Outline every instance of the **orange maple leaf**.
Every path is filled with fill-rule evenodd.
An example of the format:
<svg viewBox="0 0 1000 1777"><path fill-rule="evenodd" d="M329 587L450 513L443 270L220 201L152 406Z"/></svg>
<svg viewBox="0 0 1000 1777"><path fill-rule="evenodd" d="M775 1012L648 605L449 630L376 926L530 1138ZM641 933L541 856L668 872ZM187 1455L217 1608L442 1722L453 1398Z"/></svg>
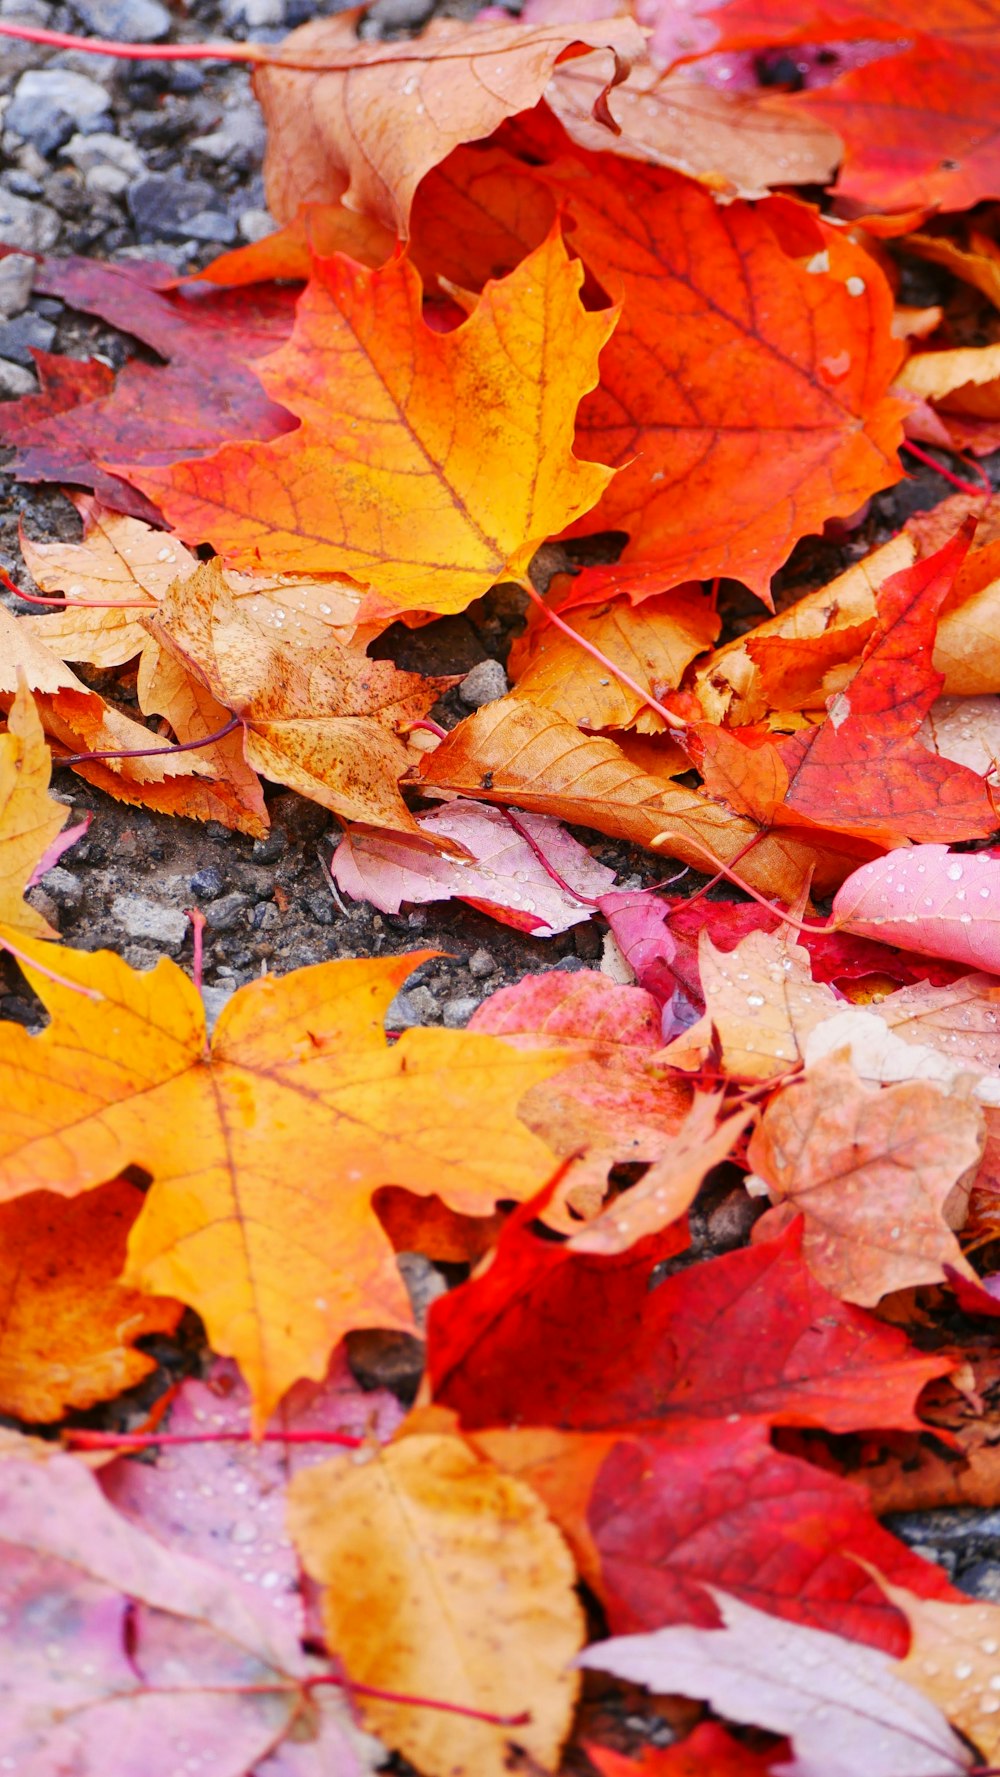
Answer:
<svg viewBox="0 0 1000 1777"><path fill-rule="evenodd" d="M373 273L339 255L315 262L315 275L300 300L290 342L256 366L269 393L301 418L301 427L270 443L231 443L206 459L120 471L149 493L183 537L209 541L237 567L344 572L404 607L456 613L503 577L520 578L539 544L595 505L614 471L573 456L573 426L578 400L597 383L597 357L615 327L617 312L585 313L579 300L583 267L570 260L557 229L508 277L488 285L469 319L450 334L433 333L421 317L421 278L405 257Z"/></svg>
<svg viewBox="0 0 1000 1777"><path fill-rule="evenodd" d="M238 991L223 1011L209 1049L201 1000L190 980L168 959L139 974L113 954L59 951L60 980L26 969L52 1020L39 1037L11 1025L0 1026L0 1098L6 1107L0 1141L0 1201L40 1188L71 1197L139 1163L155 1180L130 1237L126 1284L187 1302L202 1315L214 1350L237 1358L256 1397L257 1427L297 1377L323 1377L332 1347L353 1326L412 1328L412 1315L391 1247L370 1204L372 1192L386 1183L437 1194L460 1213L482 1214L500 1197L521 1199L539 1188L552 1164L551 1152L515 1116L522 1093L565 1063L559 1050L528 1056L493 1038L443 1030L412 1030L388 1049L381 1024L390 999L425 952L391 959L326 963L276 979L265 977ZM41 964L47 947L25 938L23 955Z"/></svg>

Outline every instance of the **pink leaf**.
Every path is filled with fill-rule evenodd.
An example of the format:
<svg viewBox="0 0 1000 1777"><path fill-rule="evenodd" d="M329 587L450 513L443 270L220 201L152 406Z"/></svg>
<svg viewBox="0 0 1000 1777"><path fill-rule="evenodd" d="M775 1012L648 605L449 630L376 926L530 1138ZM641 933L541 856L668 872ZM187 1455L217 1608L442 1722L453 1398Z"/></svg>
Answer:
<svg viewBox="0 0 1000 1777"><path fill-rule="evenodd" d="M421 835L406 835L355 827L348 830L334 854L330 870L337 885L355 900L367 900L383 912L397 913L403 902L418 904L452 898L465 900L503 922L539 937L552 936L592 917L594 899L613 885L615 873L599 864L553 817L521 812L517 818L572 893L559 886L530 845L499 810L459 798L437 811L418 817ZM455 843L466 855L440 852L436 842L442 839Z"/></svg>
<svg viewBox="0 0 1000 1777"><path fill-rule="evenodd" d="M87 833L92 817L89 812L83 820L71 827L67 828L56 837L42 855L31 876L28 883L29 888L37 885L49 870L53 868L64 853Z"/></svg>
<svg viewBox="0 0 1000 1777"><path fill-rule="evenodd" d="M780 1768L791 1777L932 1777L954 1777L970 1769L972 1759L935 1705L893 1674L893 1661L882 1652L815 1629L766 1615L713 1587L708 1587L726 1624L721 1631L682 1625L616 1638L588 1649L577 1662L643 1685L658 1693L677 1693L708 1701L721 1716L793 1736L794 1759Z"/></svg>
<svg viewBox="0 0 1000 1777"><path fill-rule="evenodd" d="M987 853L954 854L945 845L931 844L892 851L862 866L843 883L833 902L834 921L841 929L1000 974L1000 860Z"/></svg>

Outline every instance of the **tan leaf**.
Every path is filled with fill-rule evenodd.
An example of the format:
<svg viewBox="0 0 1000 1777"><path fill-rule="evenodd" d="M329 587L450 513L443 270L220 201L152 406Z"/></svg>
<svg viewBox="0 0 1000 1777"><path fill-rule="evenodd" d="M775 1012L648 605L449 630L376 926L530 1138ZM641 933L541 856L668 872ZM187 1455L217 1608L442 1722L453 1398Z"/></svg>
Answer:
<svg viewBox="0 0 1000 1777"><path fill-rule="evenodd" d="M749 1146L750 1164L765 1181L773 1202L805 1213L804 1255L817 1280L844 1300L872 1306L890 1291L942 1280L946 1263L971 1275L951 1229L961 1224L967 1202L968 1174L977 1165L984 1145L984 1121L979 1107L923 1082L871 1089L862 1083L849 1065L833 1057L812 1068L804 1080L788 1085L768 1106Z"/></svg>
<svg viewBox="0 0 1000 1777"><path fill-rule="evenodd" d="M570 1553L530 1487L499 1472L458 1437L416 1434L373 1454L367 1462L341 1457L295 1475L289 1489L289 1526L308 1570L323 1586L322 1611L327 1638L354 1681L504 1715L530 1711L528 1723L506 1729L426 1707L358 1699L368 1726L430 1777L508 1777L513 1740L545 1771L556 1768L579 1684L570 1666L586 1635Z"/></svg>
<svg viewBox="0 0 1000 1777"><path fill-rule="evenodd" d="M541 96L558 59L575 43L608 50L603 88L628 66L622 59L643 53L643 37L631 19L609 19L593 23L527 26L512 21L475 26L437 19L421 37L398 42L358 42L356 31L360 10L303 25L283 41L282 55L316 61L317 71L267 67L255 73L255 88L269 126L265 178L269 207L280 221L290 220L301 203L343 200L349 209L363 212L405 238L413 196L423 176L461 143L487 138L505 118L531 108Z"/></svg>
<svg viewBox="0 0 1000 1777"><path fill-rule="evenodd" d="M65 825L68 809L48 794L52 762L33 698L23 684L19 687L10 710L6 734L0 735L0 924L39 937L53 936L47 921L22 899L37 864Z"/></svg>
<svg viewBox="0 0 1000 1777"><path fill-rule="evenodd" d="M640 62L608 96L608 108L622 132L613 136L596 118L594 107L607 82L606 57L592 54L559 64L546 90L545 99L575 143L596 153L607 152L671 168L702 180L727 197L760 198L774 185L827 184L842 154L842 145L835 133L819 120L779 108L761 92L732 92L707 84L691 67L665 73L648 61Z"/></svg>
<svg viewBox="0 0 1000 1777"><path fill-rule="evenodd" d="M909 1654L895 1668L896 1674L940 1706L951 1722L975 1744L986 1765L994 1765L1000 1757L1000 1605L975 1600L962 1605L921 1598L878 1577L887 1596L907 1617L913 1634Z"/></svg>
<svg viewBox="0 0 1000 1777"><path fill-rule="evenodd" d="M813 981L808 952L780 932L752 932L727 953L717 949L705 930L699 939L699 970L706 1007L705 1017L661 1050L657 1059L672 1066L695 1070L702 1065L715 1033L726 1072L738 1078L769 1079L795 1068L803 1058L803 1043L811 1030L838 1009L841 1003L831 987Z"/></svg>

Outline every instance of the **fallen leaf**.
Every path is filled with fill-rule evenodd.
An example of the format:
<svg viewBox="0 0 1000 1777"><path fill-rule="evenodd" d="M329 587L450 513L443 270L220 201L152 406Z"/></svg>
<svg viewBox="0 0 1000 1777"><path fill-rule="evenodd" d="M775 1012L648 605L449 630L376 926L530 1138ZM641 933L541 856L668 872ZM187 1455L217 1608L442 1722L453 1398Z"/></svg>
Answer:
<svg viewBox="0 0 1000 1777"><path fill-rule="evenodd" d="M926 233L911 234L906 237L905 251L922 259L941 265L955 276L978 290L1000 310L1000 251L989 235L974 227L969 227L964 242L953 239L950 235Z"/></svg>
<svg viewBox="0 0 1000 1777"><path fill-rule="evenodd" d="M954 1367L947 1357L917 1353L901 1332L832 1297L812 1276L801 1258L801 1223L780 1237L676 1273L650 1290L650 1274L671 1251L670 1230L611 1258L577 1254L507 1226L488 1269L432 1305L428 1325L428 1376L435 1401L456 1410L465 1430L514 1423L588 1431L717 1422L732 1413L773 1424L820 1425L833 1432L876 1426L920 1429L913 1405L924 1383Z"/></svg>
<svg viewBox="0 0 1000 1777"><path fill-rule="evenodd" d="M842 143L830 128L805 116L793 117L763 94L727 91L700 79L697 67L664 73L651 62L639 62L607 96L607 108L621 132L611 135L594 110L608 82L604 55L577 57L557 65L544 97L574 142L588 151L610 153L691 175L728 197L761 198L775 185L829 184L842 153Z"/></svg>
<svg viewBox="0 0 1000 1777"><path fill-rule="evenodd" d="M671 1066L698 1071L716 1038L727 1076L753 1080L770 1079L794 1069L801 1062L805 1040L811 1030L838 1009L840 1002L831 987L812 980L808 952L785 933L750 932L729 952L719 951L703 928L698 949L698 964L706 1011L704 1018L674 1039L657 1058Z"/></svg>
<svg viewBox="0 0 1000 1777"><path fill-rule="evenodd" d="M539 849L576 894L567 892L547 873L534 848L499 811L457 798L440 810L416 817L417 834L407 835L348 829L333 855L331 873L339 888L356 900L366 900L383 912L397 913L403 903L420 904L456 897L506 924L540 937L552 936L593 917L593 900L614 882L614 873L601 865L551 817L526 814L521 822ZM441 836L457 848L447 855L436 849Z"/></svg>
<svg viewBox="0 0 1000 1777"><path fill-rule="evenodd" d="M762 834L750 821L738 819L696 791L676 787L637 768L609 737L582 735L574 724L513 696L491 703L463 722L426 761L421 772L424 785L551 815L648 847L659 838L664 852L700 869L739 859L740 876L752 886L791 902L815 871L816 893L842 880L843 871L852 867L849 857L822 851L785 835Z"/></svg>
<svg viewBox="0 0 1000 1777"><path fill-rule="evenodd" d="M686 1213L711 1169L728 1159L751 1117L748 1112L739 1112L716 1125L719 1101L698 1095L665 1152L652 1163L642 1180L623 1192L579 1232L572 1235L570 1245L577 1252L611 1254L627 1250L639 1240L666 1227Z"/></svg>
<svg viewBox="0 0 1000 1777"><path fill-rule="evenodd" d="M606 607L573 613L567 619L569 627L657 698L677 686L691 661L710 647L718 633L720 620L700 590L679 590L647 601L635 612L617 602ZM662 733L668 724L632 690L541 617L514 643L508 667L517 695L586 729L635 728L641 733Z"/></svg>
<svg viewBox="0 0 1000 1777"><path fill-rule="evenodd" d="M748 1147L750 1166L765 1180L772 1202L805 1213L804 1257L819 1281L840 1299L872 1306L891 1291L942 1280L945 1264L968 1270L952 1230L964 1220L972 1171L981 1157L985 1136L982 1112L971 1100L959 1101L928 1081L871 1089L861 1082L850 1065L832 1058L810 1068L804 1080L787 1085L768 1105Z"/></svg>
<svg viewBox="0 0 1000 1777"><path fill-rule="evenodd" d="M520 577L541 541L594 506L613 471L577 460L572 451L576 404L597 379L597 356L618 319L614 310L586 315L578 297L583 275L556 231L508 277L489 284L469 318L451 333L433 333L422 318L420 277L405 256L372 273L339 255L315 262L313 278L299 299L292 339L257 368L264 387L302 422L284 441L228 444L213 455L159 469L115 467L156 500L177 532L192 541L209 541L237 567L256 568L262 553L271 571L347 573L401 606L457 612L501 578ZM484 416L488 415L490 473L483 474Z"/></svg>
<svg viewBox="0 0 1000 1777"><path fill-rule="evenodd" d="M684 1741L665 1748L643 1747L638 1761L634 1761L609 1748L590 1742L584 1743L587 1755L602 1777L767 1777L776 1761L787 1764L787 1757L780 1747L776 1753L754 1751L735 1739L719 1723L703 1722Z"/></svg>
<svg viewBox="0 0 1000 1777"><path fill-rule="evenodd" d="M708 1591L719 1584L746 1605L901 1656L908 1644L906 1625L896 1608L886 1610L887 1599L863 1561L924 1596L958 1598L941 1569L914 1552L878 1524L864 1488L772 1447L766 1428L756 1420L671 1426L668 1437L645 1433L621 1440L603 1463L591 1495L587 1521L599 1561L598 1589L611 1630L616 1633L658 1628L668 1623L693 1622L707 1629L719 1621Z"/></svg>
<svg viewBox="0 0 1000 1777"><path fill-rule="evenodd" d="M623 316L601 360L601 385L580 407L579 450L620 467L585 528L626 530L631 538L623 562L651 565L672 584L724 574L742 580L768 602L770 579L799 538L835 515L852 513L870 494L900 478L896 456L904 408L887 393L900 361L901 346L891 338L891 297L882 272L848 237L809 219L810 252L784 247L786 210L737 202L721 208L701 185L665 171L630 168L627 181L589 163L546 175L573 220L572 243L610 294L624 296Z"/></svg>
<svg viewBox="0 0 1000 1777"><path fill-rule="evenodd" d="M39 937L54 936L48 921L22 898L35 877L36 868L63 829L69 810L50 796L51 758L32 695L22 683L17 689L8 716L6 733L0 736L0 926Z"/></svg>
<svg viewBox="0 0 1000 1777"><path fill-rule="evenodd" d="M1000 697L937 698L918 731L918 739L942 757L959 763L985 777L994 772L1000 759Z"/></svg>
<svg viewBox="0 0 1000 1777"><path fill-rule="evenodd" d="M578 1683L569 1668L585 1634L583 1611L573 1591L575 1574L568 1550L529 1486L503 1475L456 1436L413 1434L360 1462L337 1457L294 1476L289 1489L289 1527L309 1571L324 1587L322 1606L327 1638L356 1682L510 1716L529 1711L528 1720L506 1730L470 1718L411 1705L366 1699L360 1704L369 1727L431 1777L449 1777L460 1769L497 1777L508 1771L512 1739L544 1770L555 1769L573 1710Z"/></svg>
<svg viewBox="0 0 1000 1777"><path fill-rule="evenodd" d="M577 1663L661 1691L676 1691L704 1699L728 1719L749 1722L792 1737L796 1760L790 1769L804 1777L894 1777L950 1777L969 1770L972 1759L937 1707L899 1677L887 1655L816 1629L775 1619L714 1588L712 1593L725 1627L713 1630L678 1625L643 1634L618 1637L584 1650Z"/></svg>
<svg viewBox="0 0 1000 1777"><path fill-rule="evenodd" d="M529 109L539 100L558 60L571 48L584 45L607 50L600 100L614 80L627 72L629 57L641 55L644 39L631 20L606 16L597 21L529 27L511 19L471 26L438 19L416 40L357 42L359 10L335 18L314 20L283 39L282 54L315 62L315 69L260 68L254 84L269 128L265 180L269 208L280 221L289 221L301 204L342 198L349 209L368 214L405 239L413 196L423 177L461 143L487 138L505 118Z"/></svg>
<svg viewBox="0 0 1000 1777"><path fill-rule="evenodd" d="M33 1424L61 1420L67 1411L88 1408L135 1386L155 1369L155 1360L135 1345L141 1337L175 1331L183 1312L180 1303L145 1295L120 1283L128 1233L142 1205L142 1194L133 1186L120 1179L95 1191L86 1202L65 1203L45 1192L32 1193L0 1209L0 1411Z"/></svg>
<svg viewBox="0 0 1000 1777"><path fill-rule="evenodd" d="M351 1326L412 1328L411 1309L388 1242L370 1206L371 1191L389 1182L439 1193L454 1209L473 1214L539 1188L552 1161L548 1150L514 1118L519 1097L560 1065L558 1051L527 1057L489 1038L448 1031L409 1031L389 1050L381 1025L389 1001L423 953L380 961L327 963L241 988L223 1009L208 1053L201 999L184 974L168 960L141 974L110 953L87 954L64 949L58 954L61 982L27 971L52 1020L39 1037L11 1025L0 1031L0 1074L8 1107L0 1165L0 1190L7 1199L44 1187L72 1197L136 1162L155 1178L129 1242L128 1285L177 1298L198 1308L215 1352L236 1357L254 1395L257 1429L296 1379L324 1376L332 1347ZM41 962L42 951L27 938L20 948ZM475 1125L478 1147L470 1154L467 1131ZM84 1073L80 1053L94 1058Z"/></svg>
<svg viewBox="0 0 1000 1777"><path fill-rule="evenodd" d="M354 1380L341 1345L322 1383L298 1382L275 1412L275 1429L290 1435L286 1444L249 1442L252 1399L230 1360L215 1360L204 1377L186 1377L170 1403L168 1435L195 1441L158 1447L154 1461L124 1455L102 1467L98 1477L103 1493L117 1512L169 1549L215 1563L256 1601L263 1592L273 1610L299 1635L319 1632L318 1616L285 1527L285 1488L292 1475L325 1461L331 1451L325 1435L340 1433L383 1442L396 1430L404 1415L397 1401L382 1388L364 1393ZM231 1442L197 1442L200 1435L234 1434Z"/></svg>
<svg viewBox="0 0 1000 1777"><path fill-rule="evenodd" d="M289 1734L309 1727L312 1710L302 1682L318 1669L300 1653L296 1637L264 1600L227 1586L216 1567L165 1547L117 1515L103 1497L94 1476L75 1458L55 1452L43 1463L7 1455L0 1462L0 1538L3 1542L5 1743L38 1770L72 1769L83 1777L97 1777L107 1769L109 1743L114 1740L119 1777L173 1777L179 1759L195 1744L219 1777L243 1777ZM361 1777L357 1732L342 1707L328 1747L339 1775ZM44 1647L36 1634L40 1615L45 1621Z"/></svg>
<svg viewBox="0 0 1000 1777"><path fill-rule="evenodd" d="M650 890L605 892L600 898L600 910L637 984L654 997L664 1010L664 1021L669 1022L673 1016L665 1010L671 1005L678 990L671 965L676 954L676 945L668 926L669 908L664 899Z"/></svg>
<svg viewBox="0 0 1000 1777"><path fill-rule="evenodd" d="M833 901L834 922L843 929L966 964L970 968L1000 974L1000 929L992 909L1000 904L1000 861L988 853L952 854L945 845L924 845L893 851L863 866L847 879Z"/></svg>
<svg viewBox="0 0 1000 1777"><path fill-rule="evenodd" d="M362 651L331 641L318 648L284 647L281 627L267 611L260 617L237 600L218 562L210 562L173 586L144 625L223 710L239 716L246 765L316 801L342 818L413 832L417 828L397 784L412 765L401 736L454 680L400 673L390 662L371 660Z"/></svg>

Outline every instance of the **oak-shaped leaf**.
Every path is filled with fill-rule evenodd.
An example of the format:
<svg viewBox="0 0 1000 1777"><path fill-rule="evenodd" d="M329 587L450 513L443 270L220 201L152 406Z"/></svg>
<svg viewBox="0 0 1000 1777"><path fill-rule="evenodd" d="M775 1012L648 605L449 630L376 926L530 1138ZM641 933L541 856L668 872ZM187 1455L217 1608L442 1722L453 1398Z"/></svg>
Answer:
<svg viewBox="0 0 1000 1777"><path fill-rule="evenodd" d="M504 577L520 577L540 543L594 506L614 471L573 456L575 407L598 380L597 357L617 322L615 310L587 314L579 301L583 272L555 231L507 277L488 284L468 319L449 333L433 332L423 318L421 278L406 256L372 272L339 254L314 263L314 275L299 300L291 340L255 367L268 393L301 420L296 431L268 443L236 442L208 456L163 467L114 467L157 502L174 529L191 542L208 541L235 566L297 572L330 571L347 574L403 607L455 613Z"/></svg>
<svg viewBox="0 0 1000 1777"><path fill-rule="evenodd" d="M715 1588L713 1594L725 1627L711 1631L682 1624L593 1645L578 1659L582 1666L612 1673L656 1691L669 1690L708 1701L721 1715L791 1736L794 1760L782 1768L797 1777L885 1777L957 1777L971 1768L971 1755L950 1729L944 1715L917 1690L896 1676L892 1661L885 1654L816 1629L774 1618Z"/></svg>
<svg viewBox="0 0 1000 1777"><path fill-rule="evenodd" d="M112 953L86 954L65 949L59 952L60 980L27 970L52 1019L39 1037L6 1025L0 1037L0 1078L6 1110L0 1154L0 1194L6 1200L43 1187L71 1197L138 1163L154 1180L129 1242L127 1283L187 1302L202 1315L214 1350L236 1358L254 1394L257 1427L297 1378L323 1376L334 1344L353 1326L412 1328L412 1311L390 1247L370 1204L373 1191L388 1183L437 1193L456 1210L482 1214L500 1197L525 1197L541 1186L551 1165L551 1152L515 1118L521 1094L560 1065L558 1051L528 1056L487 1037L447 1031L409 1031L389 1050L381 1024L388 1004L422 953L385 960L329 963L249 984L228 1001L207 1049L204 1009L190 980L169 960L138 974ZM42 962L39 947L25 939L24 956Z"/></svg>
<svg viewBox="0 0 1000 1777"><path fill-rule="evenodd" d="M88 1469L72 1455L7 1453L0 1463L0 1542L2 1546L3 1676L0 1699L6 1754L33 1771L72 1771L84 1777L107 1773L111 1745L118 1777L172 1777L194 1745L217 1777L247 1777L291 1733L308 1741L321 1724L302 1682L320 1670L301 1653L293 1629L275 1613L265 1595L233 1587L217 1567L164 1545L114 1512ZM323 1711L326 1770L359 1777L367 1766L347 1710Z"/></svg>
<svg viewBox="0 0 1000 1777"><path fill-rule="evenodd" d="M569 1551L530 1487L501 1473L459 1437L415 1431L363 1459L338 1457L296 1474L289 1490L289 1525L308 1572L323 1585L321 1606L327 1641L343 1660L350 1678L386 1690L513 1717L528 1708L529 1721L511 1729L409 1703L369 1700L362 1706L368 1726L430 1777L449 1777L459 1769L499 1777L509 1770L510 1742L518 1744L545 1770L555 1769L578 1689L570 1664L584 1637L583 1612L574 1592L575 1573Z"/></svg>

